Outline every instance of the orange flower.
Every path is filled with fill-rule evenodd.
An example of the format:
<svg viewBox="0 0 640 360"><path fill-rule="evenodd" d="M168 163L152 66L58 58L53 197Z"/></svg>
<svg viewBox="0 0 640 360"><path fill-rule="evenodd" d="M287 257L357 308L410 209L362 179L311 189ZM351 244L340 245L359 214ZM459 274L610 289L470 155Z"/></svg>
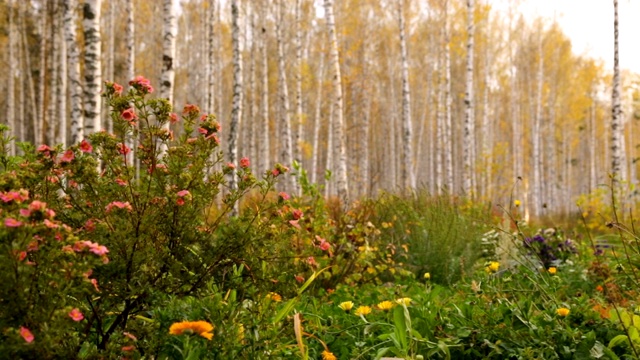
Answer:
<svg viewBox="0 0 640 360"><path fill-rule="evenodd" d="M322 360L337 360L336 356L331 352L327 350L324 350L322 353Z"/></svg>
<svg viewBox="0 0 640 360"><path fill-rule="evenodd" d="M565 317L569 315L570 311L568 308L560 308L556 310L558 316Z"/></svg>
<svg viewBox="0 0 640 360"><path fill-rule="evenodd" d="M600 285L599 284L596 288L596 291L601 292L605 291L604 290L602 286Z"/></svg>
<svg viewBox="0 0 640 360"><path fill-rule="evenodd" d="M193 333L203 337L209 340L212 340L214 326L206 321L197 321L193 322L185 321L172 324L168 332L172 335L190 334Z"/></svg>

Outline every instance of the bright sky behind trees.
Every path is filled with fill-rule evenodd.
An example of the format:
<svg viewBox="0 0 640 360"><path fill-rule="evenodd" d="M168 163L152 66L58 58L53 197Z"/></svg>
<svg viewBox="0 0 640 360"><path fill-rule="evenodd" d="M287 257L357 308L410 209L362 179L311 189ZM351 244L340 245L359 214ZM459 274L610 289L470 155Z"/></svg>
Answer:
<svg viewBox="0 0 640 360"><path fill-rule="evenodd" d="M523 0L519 8L522 13L533 16L538 15L546 17L551 21L555 17L564 31L571 40L575 51L579 54L585 53L595 58L601 58L611 70L613 65L613 0ZM640 73L640 22L638 18L640 14L640 0L620 0L619 5L620 35L620 60L621 68ZM495 0L495 6L507 8L508 0Z"/></svg>

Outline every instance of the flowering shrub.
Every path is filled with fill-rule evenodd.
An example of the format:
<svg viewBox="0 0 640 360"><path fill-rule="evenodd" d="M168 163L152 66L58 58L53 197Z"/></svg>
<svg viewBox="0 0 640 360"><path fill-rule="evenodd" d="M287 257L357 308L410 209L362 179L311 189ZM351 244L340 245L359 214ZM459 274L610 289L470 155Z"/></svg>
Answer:
<svg viewBox="0 0 640 360"><path fill-rule="evenodd" d="M564 237L563 233L555 229L548 229L530 238L525 238L523 243L525 251L530 255L539 260L546 269L551 268L554 264L564 262L572 255L576 254L577 252L576 246L572 240Z"/></svg>

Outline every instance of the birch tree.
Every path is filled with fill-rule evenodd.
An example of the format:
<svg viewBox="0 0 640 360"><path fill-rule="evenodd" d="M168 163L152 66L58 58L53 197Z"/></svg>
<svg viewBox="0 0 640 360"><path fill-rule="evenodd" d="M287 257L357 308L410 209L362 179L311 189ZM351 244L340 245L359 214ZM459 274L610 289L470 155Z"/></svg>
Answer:
<svg viewBox="0 0 640 360"><path fill-rule="evenodd" d="M16 126L15 95L15 76L18 68L17 64L18 60L16 54L15 47L17 35L14 22L14 14L15 12L13 0L8 0L7 6L9 13L9 45L9 77L7 87L8 96L7 97L7 124L14 135L17 133ZM9 151L10 155L15 155L15 140L11 141Z"/></svg>
<svg viewBox="0 0 640 360"><path fill-rule="evenodd" d="M619 62L619 35L618 0L613 0L614 8L614 69L612 89L612 107L611 136L611 169L612 173L618 180L623 181L627 179L626 168L626 160L624 144L624 127L621 108L621 96L620 92L621 88Z"/></svg>
<svg viewBox="0 0 640 360"><path fill-rule="evenodd" d="M295 135L293 143L294 149L293 158L300 163L302 159L301 153L302 137L302 129L304 118L302 102L302 42L301 38L302 34L301 14L302 14L301 0L296 0L295 7L295 49L296 53L295 70L296 97L295 100Z"/></svg>
<svg viewBox="0 0 640 360"><path fill-rule="evenodd" d="M163 27L163 41L162 64L162 68L160 90L160 97L168 100L170 104L173 104L175 72L174 65L176 50L177 18L175 12L176 8L175 0L164 0L163 5L163 12L164 16ZM168 128L169 123L163 125Z"/></svg>
<svg viewBox="0 0 640 360"><path fill-rule="evenodd" d="M410 189L415 188L416 184L413 162L413 150L412 143L413 139L411 111L411 98L409 82L409 76L406 39L405 30L405 24L403 0L399 0L397 9L398 13L399 33L401 49L402 75L402 131L403 153L403 158L401 170L402 184L406 189Z"/></svg>
<svg viewBox="0 0 640 360"><path fill-rule="evenodd" d="M261 173L265 172L269 168L270 154L269 119L269 75L268 52L268 46L267 19L269 10L270 0L264 0L262 3L262 24L260 32L259 50L261 59L261 111L261 119L258 153L259 153L258 168Z"/></svg>
<svg viewBox="0 0 640 360"><path fill-rule="evenodd" d="M474 0L467 0L467 37L466 71L465 92L465 97L464 101L465 107L465 112L463 136L463 192L469 196L473 196L475 189L474 179L475 173L474 169L475 161L474 151L475 147L475 138L474 95L474 31L475 27L474 22Z"/></svg>
<svg viewBox="0 0 640 360"><path fill-rule="evenodd" d="M84 101L84 131L85 135L101 131L101 123L100 119L101 107L101 91L102 81L100 20L101 12L101 0L85 0L83 11L84 17L83 21L85 44L84 68L85 72Z"/></svg>
<svg viewBox="0 0 640 360"><path fill-rule="evenodd" d="M537 216L540 214L542 193L541 188L542 177L541 175L542 159L540 139L541 133L543 99L542 98L543 85L544 57L542 43L542 27L538 32L538 55L537 84L535 109L536 109L533 119L533 125L531 130L532 152L532 176L530 180L531 191L532 197L530 202L532 215Z"/></svg>
<svg viewBox="0 0 640 360"><path fill-rule="evenodd" d="M344 135L343 102L340 63L337 40L335 21L333 10L333 0L325 0L324 4L327 27L329 35L330 57L333 88L333 102L334 104L332 126L333 130L331 135L336 143L338 156L336 160L336 187L338 195L345 205L348 201L349 193L347 177L346 144L346 140Z"/></svg>
<svg viewBox="0 0 640 360"><path fill-rule="evenodd" d="M237 157L237 147L238 131L240 124L240 119L242 118L243 92L242 55L240 47L239 0L231 0L232 27L233 65L233 100L229 136L229 147L228 151L229 155L229 162L235 164ZM233 189L237 189L237 181L235 175L235 171L232 171L229 186Z"/></svg>
<svg viewBox="0 0 640 360"><path fill-rule="evenodd" d="M279 161L286 166L291 166L293 160L292 137L287 79L285 63L284 46L283 32L282 30L284 18L284 0L280 0L278 3L276 27L276 36L277 44L279 92L280 122L280 149ZM292 176L287 176L283 182L283 191L293 191Z"/></svg>
<svg viewBox="0 0 640 360"><path fill-rule="evenodd" d="M67 147L67 135L68 129L67 122L67 104L68 78L67 74L68 70L67 65L67 48L64 35L64 12L63 5L59 4L58 15L55 20L57 24L56 40L59 44L58 58L56 62L58 78L58 91L57 118L59 123L59 127L55 143Z"/></svg>
<svg viewBox="0 0 640 360"><path fill-rule="evenodd" d="M84 122L82 90L82 85L80 75L80 70L79 51L77 39L77 12L78 4L77 0L68 0L62 2L64 7L64 29L66 48L68 81L70 96L70 114L71 127L70 140L71 144L79 143L84 138Z"/></svg>

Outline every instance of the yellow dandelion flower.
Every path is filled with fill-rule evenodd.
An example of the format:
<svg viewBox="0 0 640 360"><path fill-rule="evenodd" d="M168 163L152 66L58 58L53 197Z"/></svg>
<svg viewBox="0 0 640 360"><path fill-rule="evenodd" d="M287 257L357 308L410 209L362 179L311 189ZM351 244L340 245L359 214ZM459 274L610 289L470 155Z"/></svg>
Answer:
<svg viewBox="0 0 640 360"><path fill-rule="evenodd" d="M214 326L206 321L196 321L192 322L188 321L184 321L182 322L175 323L170 326L169 332L171 335L196 334L210 340L212 339Z"/></svg>
<svg viewBox="0 0 640 360"><path fill-rule="evenodd" d="M354 313L357 316L365 316L371 313L372 311L371 307L367 306L361 306L357 308Z"/></svg>
<svg viewBox="0 0 640 360"><path fill-rule="evenodd" d="M383 301L376 305L376 307L380 310L387 311L393 308L394 306L394 304L390 301Z"/></svg>
<svg viewBox="0 0 640 360"><path fill-rule="evenodd" d="M424 273L423 277L425 278L423 279L430 280L431 276L429 272L425 272L427 273Z"/></svg>
<svg viewBox="0 0 640 360"><path fill-rule="evenodd" d="M339 304L338 307L347 312L348 312L353 308L354 304L352 301L346 301Z"/></svg>
<svg viewBox="0 0 640 360"><path fill-rule="evenodd" d="M521 205L521 201L519 200L515 200L514 203L515 207L519 207Z"/></svg>
<svg viewBox="0 0 640 360"><path fill-rule="evenodd" d="M498 271L501 263L493 261L489 263L485 270L490 273L494 273Z"/></svg>
<svg viewBox="0 0 640 360"><path fill-rule="evenodd" d="M401 305L409 306L411 303L412 299L407 297L403 298L401 298L396 300L397 303Z"/></svg>
<svg viewBox="0 0 640 360"><path fill-rule="evenodd" d="M569 315L570 311L568 308L560 308L556 310L558 316L565 317Z"/></svg>
<svg viewBox="0 0 640 360"><path fill-rule="evenodd" d="M274 292L270 292L267 296L267 298L268 298L275 302L281 302L282 300L282 296Z"/></svg>
<svg viewBox="0 0 640 360"><path fill-rule="evenodd" d="M331 352L327 350L324 350L322 353L322 360L337 360L336 356Z"/></svg>
<svg viewBox="0 0 640 360"><path fill-rule="evenodd" d="M237 328L237 333L238 339L241 343L244 340L245 336L245 329L243 325L244 324L239 324Z"/></svg>
<svg viewBox="0 0 640 360"><path fill-rule="evenodd" d="M549 267L548 270L549 274L554 275L556 274L557 270L557 268L555 267Z"/></svg>

